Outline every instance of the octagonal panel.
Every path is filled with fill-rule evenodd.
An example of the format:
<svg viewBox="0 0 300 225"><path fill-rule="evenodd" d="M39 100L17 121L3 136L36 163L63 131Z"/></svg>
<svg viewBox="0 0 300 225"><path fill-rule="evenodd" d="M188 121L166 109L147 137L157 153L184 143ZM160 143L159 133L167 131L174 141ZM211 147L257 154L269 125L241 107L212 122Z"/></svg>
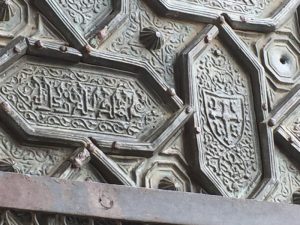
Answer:
<svg viewBox="0 0 300 225"><path fill-rule="evenodd" d="M146 187L151 188L167 190L182 191L189 191L189 187L186 182L186 181L190 179L181 171L174 165L170 165L162 163L156 162L147 172L145 176L145 183Z"/></svg>
<svg viewBox="0 0 300 225"><path fill-rule="evenodd" d="M10 5L12 12L11 17L6 21L0 21L0 36L9 37L13 36L17 33L18 33L22 30L28 21L28 6L26 1L24 0L12 0L10 1Z"/></svg>
<svg viewBox="0 0 300 225"><path fill-rule="evenodd" d="M192 188L191 180L190 179L186 172L183 165L175 157L167 156L163 156L155 155L155 156L141 163L138 168L136 168L135 172L137 180L137 186L143 186L149 188L160 189L164 190L181 191L190 192Z"/></svg>
<svg viewBox="0 0 300 225"><path fill-rule="evenodd" d="M27 55L21 56L13 51L9 50L13 43L3 50L4 54L11 53L11 62L9 66L3 65L0 74L1 79L0 90L0 95L3 102L2 107L10 110L3 110L8 113L12 119L29 132L41 136L60 138L67 137L73 140L86 137L93 137L96 141L103 142L108 146L119 149L122 142L131 150L136 145L148 151L153 143L156 147L161 142L165 142L181 125L191 112L186 112L179 99L172 90L166 90L157 79L146 70L141 67L131 65L121 69L117 69L118 62L113 62L116 68L106 67L79 63L75 64L69 60L73 59L72 51L77 51L70 49L61 56L61 60L50 58L51 54L59 57L61 53L59 45L50 44L48 48L46 43L36 42L44 45L42 50L35 42L28 41L34 45L29 47L31 52L38 56ZM94 57L96 61L102 60L98 57ZM14 62L16 55L20 58ZM25 43L21 42L17 46Z"/></svg>
<svg viewBox="0 0 300 225"><path fill-rule="evenodd" d="M298 79L300 75L300 64L299 66L300 58L300 45L298 41L290 38L284 39L271 39L266 45L263 50L264 54L264 64L273 75L276 80L283 83L291 84L295 83Z"/></svg>
<svg viewBox="0 0 300 225"><path fill-rule="evenodd" d="M31 5L27 0L10 0L0 4L3 8L2 4L8 4L6 9L9 9L9 14L5 19L4 17L4 21L0 21L0 35L1 39L0 42L0 46L5 46L13 39L20 35L28 37L33 37L37 38L41 40L46 40L66 44L68 44L62 36L52 24L48 22L48 20L39 13L36 8Z"/></svg>
<svg viewBox="0 0 300 225"><path fill-rule="evenodd" d="M261 130L262 128L257 126L266 116L262 102L266 102L266 95L263 85L261 69L255 58L247 49L244 43L237 38L232 30L226 25L220 25L220 36L216 27L208 27L191 46L184 51L178 64L188 66L179 70L177 75L189 77L186 81L182 77L179 82L184 83L183 90L185 100L195 108L196 112L188 127L190 139L195 144L194 153L191 153L191 160L196 159L194 169L199 177L206 181L206 188L215 193L221 193L226 196L243 198L252 195L259 186L263 179L264 161L270 150L268 144L262 145L266 136L268 132ZM247 61L250 68L246 69L239 65L240 60ZM238 60L232 52L234 46L236 50L235 54L240 55ZM267 147L262 150L262 146ZM226 44L230 46L229 50Z"/></svg>
<svg viewBox="0 0 300 225"><path fill-rule="evenodd" d="M261 63L264 66L267 79L267 84L266 86L268 94L268 100L269 108L273 110L299 81L299 49L299 45L297 25L298 23L297 14L295 14L279 29L272 33L258 35L255 33L252 34L257 38L252 38L252 43L253 50ZM272 65L271 63L272 58Z"/></svg>

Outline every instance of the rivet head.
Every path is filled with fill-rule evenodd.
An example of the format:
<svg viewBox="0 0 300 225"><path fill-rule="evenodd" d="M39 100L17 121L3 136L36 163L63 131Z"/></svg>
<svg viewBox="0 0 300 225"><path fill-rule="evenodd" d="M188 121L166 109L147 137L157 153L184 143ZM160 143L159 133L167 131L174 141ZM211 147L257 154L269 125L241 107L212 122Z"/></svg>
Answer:
<svg viewBox="0 0 300 225"><path fill-rule="evenodd" d="M39 40L38 39L35 43L35 46L38 48L42 48L43 47L43 43Z"/></svg>
<svg viewBox="0 0 300 225"><path fill-rule="evenodd" d="M195 130L196 134L200 134L201 132L201 127L195 127Z"/></svg>
<svg viewBox="0 0 300 225"><path fill-rule="evenodd" d="M2 102L0 105L0 106L4 112L10 113L12 109L11 108L11 107L8 102Z"/></svg>
<svg viewBox="0 0 300 225"><path fill-rule="evenodd" d="M222 52L221 51L217 49L218 50L214 50L213 54L218 57L219 56L223 55L222 54Z"/></svg>
<svg viewBox="0 0 300 225"><path fill-rule="evenodd" d="M113 201L107 196L103 194L102 194L99 199L99 202L102 207L107 210L107 209L111 209L113 206Z"/></svg>
<svg viewBox="0 0 300 225"><path fill-rule="evenodd" d="M86 53L90 53L92 51L92 47L90 45L86 45L84 48L84 49Z"/></svg>
<svg viewBox="0 0 300 225"><path fill-rule="evenodd" d="M76 158L76 160L75 158L72 164L72 165L74 168L78 168L82 167L82 161L80 161L80 160Z"/></svg>
<svg viewBox="0 0 300 225"><path fill-rule="evenodd" d="M101 30L99 31L97 35L100 40L102 40L106 38L108 30L108 26L106 26Z"/></svg>
<svg viewBox="0 0 300 225"><path fill-rule="evenodd" d="M294 143L294 141L292 137L290 136L288 139L289 144L290 143Z"/></svg>
<svg viewBox="0 0 300 225"><path fill-rule="evenodd" d="M272 118L268 121L268 125L271 127L275 126L276 124L276 120Z"/></svg>
<svg viewBox="0 0 300 225"><path fill-rule="evenodd" d="M112 143L112 149L120 149L120 147L121 147L119 142L115 141Z"/></svg>
<svg viewBox="0 0 300 225"><path fill-rule="evenodd" d="M88 143L87 146L88 151L91 153L95 153L97 150L97 146L96 148L95 144L91 143Z"/></svg>
<svg viewBox="0 0 300 225"><path fill-rule="evenodd" d="M73 160L72 164L74 168L81 168L84 164L90 160L90 152L86 149L84 149L80 152L79 152Z"/></svg>
<svg viewBox="0 0 300 225"><path fill-rule="evenodd" d="M206 43L210 43L212 41L212 37L210 35L206 35L204 39L205 44Z"/></svg>
<svg viewBox="0 0 300 225"><path fill-rule="evenodd" d="M60 49L59 47L60 51L65 52L69 49L65 46L60 46Z"/></svg>
<svg viewBox="0 0 300 225"><path fill-rule="evenodd" d="M262 104L262 108L265 112L267 109L267 104L265 103Z"/></svg>
<svg viewBox="0 0 300 225"><path fill-rule="evenodd" d="M18 54L21 53L21 48L17 46L16 45L13 49L14 52Z"/></svg>
<svg viewBox="0 0 300 225"><path fill-rule="evenodd" d="M189 105L186 109L186 113L188 114L192 112L193 112L193 108L190 106Z"/></svg>
<svg viewBox="0 0 300 225"><path fill-rule="evenodd" d="M246 22L246 20L245 16L241 15L240 18L240 19L242 22Z"/></svg>
<svg viewBox="0 0 300 225"><path fill-rule="evenodd" d="M169 88L168 87L167 92L170 96L175 96L176 94L176 92L174 88Z"/></svg>
<svg viewBox="0 0 300 225"><path fill-rule="evenodd" d="M225 17L223 16L219 16L218 18L218 22L221 24L225 23Z"/></svg>

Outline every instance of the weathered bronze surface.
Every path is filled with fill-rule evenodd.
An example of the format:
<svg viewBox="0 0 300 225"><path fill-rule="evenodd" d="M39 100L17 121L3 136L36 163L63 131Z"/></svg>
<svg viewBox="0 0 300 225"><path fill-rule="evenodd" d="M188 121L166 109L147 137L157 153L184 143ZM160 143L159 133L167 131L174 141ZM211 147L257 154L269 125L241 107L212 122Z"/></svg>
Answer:
<svg viewBox="0 0 300 225"><path fill-rule="evenodd" d="M137 204L139 194L143 192L132 187L137 187L219 195L226 197L286 203L298 203L300 183L300 53L299 0L88 0L0 0L0 177L6 177L5 173L20 173L24 175L47 176L57 179L79 181L89 189L92 182L131 186L133 189L120 188L120 193L129 189ZM142 214L137 217L121 212L128 209L123 205L111 214L98 214L92 209L87 209L81 214L74 210L66 211L62 205L53 211L50 206L43 209L34 208L27 198L22 204L29 211L37 211L104 217L117 220L137 220L141 222L193 224L200 217L190 214L196 219L169 220L168 215L152 220ZM11 200L0 203L4 209L1 223L11 224L18 219L20 223L42 223L40 219L33 216L29 222L7 208L25 209L7 205ZM86 223L76 218L68 220L62 214L44 221L45 224L75 224ZM8 187L0 183L1 194L14 194ZM61 203L56 197L46 196L43 202L51 201ZM180 198L190 198L177 192L170 195ZM74 197L74 201L88 203L91 199L81 199ZM99 224L116 224L118 221L103 221ZM88 217L87 224L99 223ZM279 206L268 205L265 212ZM144 203L145 209L157 206ZM104 200L105 207L111 207L109 201ZM27 178L34 183L42 180ZM244 203L237 203L235 207L239 208ZM191 205L200 204L196 199Z"/></svg>

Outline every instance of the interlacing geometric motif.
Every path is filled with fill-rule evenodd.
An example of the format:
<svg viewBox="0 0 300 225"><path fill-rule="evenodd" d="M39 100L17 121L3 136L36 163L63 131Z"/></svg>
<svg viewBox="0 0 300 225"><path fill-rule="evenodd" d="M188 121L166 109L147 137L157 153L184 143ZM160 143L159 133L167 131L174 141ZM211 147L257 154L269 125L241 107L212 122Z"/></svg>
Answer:
<svg viewBox="0 0 300 225"><path fill-rule="evenodd" d="M65 128L86 131L99 131L110 134L121 134L130 137L135 137L149 129L153 129L162 119L166 119L166 113L141 89L139 84L134 80L115 78L105 74L101 74L90 71L86 72L58 67L55 68L35 63L23 63L20 70L10 79L9 79L0 87L2 95L30 122L40 126L60 128Z"/></svg>
<svg viewBox="0 0 300 225"><path fill-rule="evenodd" d="M266 201L291 202L293 193L300 187L300 172L297 158L300 150L300 103L299 99L300 79L300 39L299 16L296 10L300 3L296 0L279 1L271 0L109 0L0 0L0 62L0 171L11 172L87 182L101 182L141 187L222 195L237 198L252 198ZM0 224L40 224L39 215L3 210ZM123 222L87 220L59 215L48 215L46 224L123 224Z"/></svg>
<svg viewBox="0 0 300 225"><path fill-rule="evenodd" d="M258 182L261 175L260 151L257 142L257 130L251 110L251 94L250 82L248 78L244 76L244 72L241 68L236 68L235 63L230 60L230 56L224 53L220 46L220 43L216 42L211 48L207 49L205 55L197 60L194 68L197 75L199 103L199 109L201 113L201 125L202 129L201 134L204 155L208 169L212 172L216 172L217 179L222 183L223 188L229 190L236 198L242 195L241 190L245 188L245 192L250 192L249 187L254 186Z"/></svg>

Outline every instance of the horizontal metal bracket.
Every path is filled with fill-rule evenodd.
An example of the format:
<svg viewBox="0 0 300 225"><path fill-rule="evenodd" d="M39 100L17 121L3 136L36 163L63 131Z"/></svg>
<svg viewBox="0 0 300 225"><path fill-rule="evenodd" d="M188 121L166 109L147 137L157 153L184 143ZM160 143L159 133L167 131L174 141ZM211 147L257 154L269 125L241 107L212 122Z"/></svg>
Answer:
<svg viewBox="0 0 300 225"><path fill-rule="evenodd" d="M166 224L217 225L280 225L284 224L295 225L299 225L298 214L300 207L295 205L270 203L251 200L240 200L208 195L137 188L122 186L90 182L83 182L67 181L46 177L33 177L17 174L0 172L0 207L14 209L28 210L33 211L74 215L121 220L160 223Z"/></svg>

